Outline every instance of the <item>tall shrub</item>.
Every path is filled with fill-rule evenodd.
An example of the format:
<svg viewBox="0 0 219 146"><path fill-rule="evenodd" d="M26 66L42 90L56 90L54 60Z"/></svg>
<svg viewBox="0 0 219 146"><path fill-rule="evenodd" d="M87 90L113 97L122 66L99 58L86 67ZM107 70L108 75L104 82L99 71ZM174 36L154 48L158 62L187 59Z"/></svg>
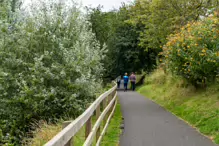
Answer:
<svg viewBox="0 0 219 146"><path fill-rule="evenodd" d="M44 119L50 121L52 121L65 115L73 116L77 116L84 110L86 103L94 99L96 94L101 89L101 80L103 68L101 62L104 50L95 39L94 35L90 30L90 25L78 8L76 4L61 4L50 0L39 3L35 3L35 7L32 7L31 11L20 11L13 15L13 24L0 19L0 98L0 145L4 143L13 143L18 144L30 129L30 123L36 120Z"/></svg>
<svg viewBox="0 0 219 146"><path fill-rule="evenodd" d="M183 76L185 78L195 85L199 82L214 81L219 72L219 18L215 16L207 18L205 18L201 21L188 23L185 27L182 27L181 31L178 33L170 36L167 43L163 49L163 54L165 57L165 62L169 70L175 74Z"/></svg>

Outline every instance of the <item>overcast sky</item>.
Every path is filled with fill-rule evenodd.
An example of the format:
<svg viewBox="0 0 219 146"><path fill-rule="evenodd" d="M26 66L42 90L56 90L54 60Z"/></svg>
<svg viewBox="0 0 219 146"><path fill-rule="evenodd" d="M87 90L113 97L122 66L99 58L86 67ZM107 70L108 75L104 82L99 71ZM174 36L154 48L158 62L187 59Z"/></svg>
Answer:
<svg viewBox="0 0 219 146"><path fill-rule="evenodd" d="M133 0L80 0L78 0L83 2L81 3L85 6L89 6L90 5L94 7L97 7L99 4L104 6L104 10L106 11L111 10L114 8L118 8L120 7L122 2L126 2L126 3L131 1Z"/></svg>
<svg viewBox="0 0 219 146"><path fill-rule="evenodd" d="M83 6L88 6L97 7L99 4L103 6L104 9L102 10L107 11L112 10L114 8L118 9L121 5L122 1L123 2L127 3L135 0L73 0L79 3L81 3L82 1ZM29 3L30 3L31 0L26 0L24 0L24 6L25 6ZM32 0L33 1L38 1L36 0ZM62 0L60 1L64 1L66 0Z"/></svg>

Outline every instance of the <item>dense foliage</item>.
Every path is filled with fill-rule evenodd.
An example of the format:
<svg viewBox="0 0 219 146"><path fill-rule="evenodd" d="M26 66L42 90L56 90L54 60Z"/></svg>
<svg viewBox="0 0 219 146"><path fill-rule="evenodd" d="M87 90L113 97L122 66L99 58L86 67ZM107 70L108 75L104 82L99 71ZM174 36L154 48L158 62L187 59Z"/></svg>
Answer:
<svg viewBox="0 0 219 146"><path fill-rule="evenodd" d="M204 20L196 22L192 22L188 23L185 27L182 27L181 31L178 33L170 36L168 41L164 48L165 63L171 71L178 75L182 76L188 80L193 84L197 84L197 81L202 82L211 81L215 81L216 76L219 74L219 18L215 17L211 17L209 18L205 18Z"/></svg>
<svg viewBox="0 0 219 146"><path fill-rule="evenodd" d="M187 24L190 21L198 20L202 16L208 16L209 12L208 11L215 7L219 5L219 1L217 0L161 0L136 0L134 5L131 5L130 14L130 19L128 22L132 24L137 26L141 26L140 37L140 45L146 49L152 49L161 50L160 47L165 44L167 40L166 37L172 33L179 30L183 26Z"/></svg>
<svg viewBox="0 0 219 146"><path fill-rule="evenodd" d="M130 4L123 4L119 10L113 10L109 12L103 12L101 7L88 9L88 14L90 17L90 21L92 24L92 29L95 34L97 39L103 44L105 43L108 49L108 53L104 63L106 68L105 77L114 77L125 72L129 72L133 71L137 72L143 70L149 72L153 70L156 65L157 56L162 50L162 46L168 42L167 38L169 35L179 31L181 27L182 27L191 21L197 21L203 17L207 17L215 7L219 5L219 1L217 0L169 0L137 0Z"/></svg>
<svg viewBox="0 0 219 146"><path fill-rule="evenodd" d="M101 87L101 80L103 68L101 61L103 57L104 49L101 48L99 43L95 40L95 36L89 28L90 24L81 13L75 4L69 5L59 4L54 1L46 1L42 3L34 3L30 12L18 10L15 13L10 10L10 3L6 1L1 2L0 33L0 145L7 143L13 143L18 145L23 136L30 130L31 122L42 119L52 121L63 116L77 116L83 111L87 103L93 99Z"/></svg>
<svg viewBox="0 0 219 146"><path fill-rule="evenodd" d="M139 44L140 29L132 24L125 22L130 19L129 13L130 9L128 5L122 5L119 10L113 10L109 12L102 12L101 7L88 9L88 14L90 18L90 22L92 23L92 29L96 36L96 37L101 43L106 45L108 50L107 55L104 62L104 67L107 69L104 74L106 78L114 78L125 73L125 72L129 72L129 73L133 71L137 72L143 70L152 70L153 66L156 62L156 55L153 51L149 52L145 51L145 48L141 47Z"/></svg>
<svg viewBox="0 0 219 146"><path fill-rule="evenodd" d="M37 1L31 6L24 9L19 0L0 0L0 145L7 143L13 143L18 145L22 138L31 130L30 125L33 121L37 121L43 119L52 122L64 115L76 116L82 112L88 102L95 98L96 93L100 91L103 77L107 81L125 73L144 71L151 72L157 65L158 54L164 49L163 55L166 56L165 62L171 72L184 77L194 84L198 81L213 81L218 74L219 61L218 56L219 36L218 31L219 25L218 18L215 17L207 18L219 5L219 0L137 0L130 4L122 4L120 9L107 12L103 12L101 7L93 8L87 8L87 14L82 14L76 3L69 0L66 2L54 0L45 0L42 2Z"/></svg>

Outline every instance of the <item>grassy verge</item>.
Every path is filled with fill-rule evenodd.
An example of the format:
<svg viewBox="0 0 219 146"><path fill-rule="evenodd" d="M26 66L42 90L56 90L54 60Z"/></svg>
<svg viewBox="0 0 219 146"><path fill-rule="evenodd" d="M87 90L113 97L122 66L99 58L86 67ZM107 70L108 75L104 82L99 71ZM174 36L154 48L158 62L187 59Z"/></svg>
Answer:
<svg viewBox="0 0 219 146"><path fill-rule="evenodd" d="M187 122L194 127L196 127L202 134L206 135L216 143L219 144L219 85L215 84L210 86L206 89L195 90L195 88L187 84L181 79L164 74L161 70L155 72L147 78L145 85L138 88L138 92L146 96L156 102Z"/></svg>
<svg viewBox="0 0 219 146"><path fill-rule="evenodd" d="M48 142L50 140L57 134L62 130L62 124L64 120L60 120L57 124L49 124L45 122L42 122L36 127L40 127L34 132L33 138L34 137L33 139L29 139L25 140L24 145L27 146L41 146ZM118 104L116 107L115 113L112 119L105 135L102 141L102 145L107 146L117 146L119 141L120 129L119 130L120 126L121 120L122 117L120 109L120 105ZM85 126L83 126L79 132L78 132L74 138L74 145L77 146L82 146L85 140ZM95 116L93 117L92 118L92 124L94 125L96 120L97 120ZM101 126L101 131L103 128L103 123Z"/></svg>
<svg viewBox="0 0 219 146"><path fill-rule="evenodd" d="M122 121L122 115L120 107L120 104L117 104L114 115L110 122L109 126L105 135L101 143L102 146L117 146L119 143L120 133L121 135L120 125Z"/></svg>

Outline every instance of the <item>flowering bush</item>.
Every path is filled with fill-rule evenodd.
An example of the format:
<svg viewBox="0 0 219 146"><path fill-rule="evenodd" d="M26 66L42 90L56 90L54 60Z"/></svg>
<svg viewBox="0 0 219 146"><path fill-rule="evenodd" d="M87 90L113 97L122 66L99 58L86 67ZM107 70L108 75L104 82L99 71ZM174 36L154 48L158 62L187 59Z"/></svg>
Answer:
<svg viewBox="0 0 219 146"><path fill-rule="evenodd" d="M180 32L176 34L169 36L167 44L163 48L163 52L161 53L165 58L165 63L168 69L174 73L182 76L188 80L196 86L197 82L213 81L219 72L219 17L213 17L206 18L201 21L188 23L185 27L182 27Z"/></svg>
<svg viewBox="0 0 219 146"><path fill-rule="evenodd" d="M77 116L83 111L87 103L94 99L96 94L101 88L101 80L103 68L101 62L104 51L96 40L94 34L89 30L90 26L88 22L75 5L69 6L62 4L58 4L54 1L48 1L35 5L30 12L22 11L15 13L11 12L10 19L0 19L0 96L0 145L4 143L14 143L18 144L29 130L31 122L42 119L52 121L63 116Z"/></svg>

